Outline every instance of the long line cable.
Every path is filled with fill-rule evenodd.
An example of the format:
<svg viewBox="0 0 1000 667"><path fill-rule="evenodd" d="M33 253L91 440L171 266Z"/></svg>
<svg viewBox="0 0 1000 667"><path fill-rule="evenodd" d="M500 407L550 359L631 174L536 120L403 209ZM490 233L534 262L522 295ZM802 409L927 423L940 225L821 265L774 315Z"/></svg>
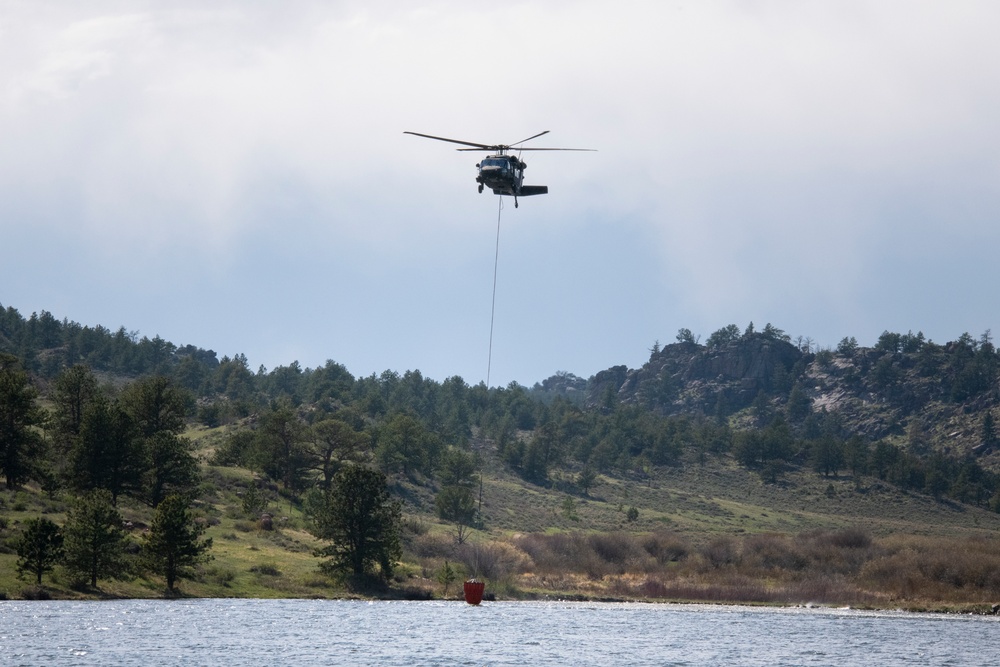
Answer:
<svg viewBox="0 0 1000 667"><path fill-rule="evenodd" d="M491 318L489 342L488 368L487 372L486 385L488 390L490 386L490 378L492 354L492 346L494 325L496 293L500 232L501 215L503 208L503 197L501 196L499 200L496 241L495 260L493 282L493 288L491 310Z"/></svg>

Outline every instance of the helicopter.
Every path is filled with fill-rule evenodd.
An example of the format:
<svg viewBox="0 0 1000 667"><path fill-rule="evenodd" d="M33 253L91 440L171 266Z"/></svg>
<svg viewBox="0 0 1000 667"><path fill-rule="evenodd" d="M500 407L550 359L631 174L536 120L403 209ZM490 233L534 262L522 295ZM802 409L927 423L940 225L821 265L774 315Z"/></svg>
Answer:
<svg viewBox="0 0 1000 667"><path fill-rule="evenodd" d="M516 209L518 205L518 197L544 194L548 194L548 185L523 185L523 173L527 165L519 157L521 151L594 151L594 149L518 147L523 143L547 134L547 130L510 145L498 144L491 145L448 138L408 131L403 133L473 147L455 149L461 151L485 151L493 153L476 164L478 171L477 179L479 194L489 187L494 194L513 196ZM515 148L518 153L517 157L507 153Z"/></svg>

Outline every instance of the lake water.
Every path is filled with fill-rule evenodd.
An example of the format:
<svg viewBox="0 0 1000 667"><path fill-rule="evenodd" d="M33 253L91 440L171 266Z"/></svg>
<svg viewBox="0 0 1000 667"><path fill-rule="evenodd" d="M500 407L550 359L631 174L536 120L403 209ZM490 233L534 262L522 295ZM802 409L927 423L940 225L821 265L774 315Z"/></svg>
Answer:
<svg viewBox="0 0 1000 667"><path fill-rule="evenodd" d="M1000 618L821 609L746 608L733 606L532 602L495 602L476 607L456 602L375 602L295 600L210 600L174 601L0 602L0 665L140 665L144 667L183 665L263 666L344 665L710 665L740 666L813 665L849 666L942 665L1000 665Z"/></svg>

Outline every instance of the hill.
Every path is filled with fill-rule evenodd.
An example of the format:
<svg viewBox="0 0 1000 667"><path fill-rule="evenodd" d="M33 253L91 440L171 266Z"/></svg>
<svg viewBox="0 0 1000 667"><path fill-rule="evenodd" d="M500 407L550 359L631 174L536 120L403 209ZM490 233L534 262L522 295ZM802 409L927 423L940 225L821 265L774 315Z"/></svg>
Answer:
<svg viewBox="0 0 1000 667"><path fill-rule="evenodd" d="M242 355L218 359L213 351L58 320L45 313L27 318L0 308L0 352L14 353L4 368L24 367L48 422L34 463L0 495L0 591L17 592L13 549L29 517L48 516L60 522L84 483L73 467L80 437L66 393L68 379L93 377L93 405L118 406L140 432L144 427L136 400L154 385L175 396L181 422L134 437L136 484L121 490L122 511L132 526L149 526L155 504L153 442L177 441L194 459L198 477L167 480L193 499L217 559L198 568L183 590L192 595L345 595L350 591L321 575L311 554L321 543L309 531L309 496L341 467L359 463L383 470L404 509L404 557L393 584L394 595L447 594L447 570L485 576L500 595L672 598L791 602L820 601L868 605L981 605L1000 597L996 532L1000 525L996 440L991 414L997 398L997 355L987 336L938 345L918 335L883 334L875 348L862 348L848 338L834 351L791 342L779 329L723 328L703 345L682 329L675 344L654 347L642 368L614 367L585 380L564 372L530 388L469 386L460 378L432 381L415 370L357 379L336 362L303 370L297 363L253 374ZM57 568L48 595L159 595L161 584L148 572L126 583L103 582L97 591L79 587ZM273 525L244 500L256 492L264 495ZM954 544L964 544L963 559L954 559Z"/></svg>
<svg viewBox="0 0 1000 667"><path fill-rule="evenodd" d="M598 374L588 385L588 403L595 406L611 391L619 402L644 406L664 414L700 414L739 420L753 404L771 413L784 408L792 419L802 420L815 413L837 415L842 429L870 440L912 435L924 449L937 449L947 453L985 457L996 453L995 441L983 442L981 424L985 414L995 407L998 399L997 354L987 333L979 342L966 334L957 341L941 345L924 340L922 335L884 333L874 348L861 348L848 339L835 350L812 350L811 345L794 346L785 336L764 331L714 341L702 347L687 340L654 350L648 362L640 369L628 370L620 366ZM994 468L1000 460L994 455L988 459Z"/></svg>

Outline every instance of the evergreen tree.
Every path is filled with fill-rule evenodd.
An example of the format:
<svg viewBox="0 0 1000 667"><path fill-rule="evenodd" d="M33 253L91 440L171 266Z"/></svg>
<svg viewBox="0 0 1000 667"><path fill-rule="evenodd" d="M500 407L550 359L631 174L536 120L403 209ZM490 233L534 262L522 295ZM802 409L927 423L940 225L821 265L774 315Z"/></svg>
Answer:
<svg viewBox="0 0 1000 667"><path fill-rule="evenodd" d="M273 408L261 415L259 427L255 433L254 454L257 469L274 479L280 480L286 489L299 489L303 487L305 473L309 463L306 442L307 433L304 426L290 405L284 404Z"/></svg>
<svg viewBox="0 0 1000 667"><path fill-rule="evenodd" d="M169 591L173 592L177 578L190 577L190 567L211 559L207 552L211 547L212 542L211 538L201 540L205 528L195 522L190 512L187 500L180 495L169 495L159 504L149 530L142 543L143 560L155 573L164 577Z"/></svg>
<svg viewBox="0 0 1000 667"><path fill-rule="evenodd" d="M523 476L528 480L540 484L547 482L550 466L559 460L561 452L556 426L550 421L546 421L535 432L534 436L526 446L521 467Z"/></svg>
<svg viewBox="0 0 1000 667"><path fill-rule="evenodd" d="M47 518L34 518L25 520L23 533L15 545L16 552L19 558L16 565L19 572L28 572L36 576L36 584L41 585L43 574L52 570L55 564L61 559L63 552L63 534L57 525Z"/></svg>
<svg viewBox="0 0 1000 667"><path fill-rule="evenodd" d="M310 467L321 474L323 489L328 489L336 472L347 462L360 462L369 456L367 450L370 445L370 438L368 434L356 430L346 421L334 418L320 421L313 425L310 431L310 446L307 454Z"/></svg>
<svg viewBox="0 0 1000 667"><path fill-rule="evenodd" d="M793 386L791 391L788 397L787 406L788 419L794 423L800 423L808 417L812 410L812 401L803 389L800 383L796 382Z"/></svg>
<svg viewBox="0 0 1000 667"><path fill-rule="evenodd" d="M269 499L266 493L257 487L256 483L250 483L244 491L242 498L241 505L244 512L247 516L255 520L259 519L264 511L267 507Z"/></svg>
<svg viewBox="0 0 1000 667"><path fill-rule="evenodd" d="M697 340L691 330L687 328L680 328L676 336L676 340L678 343L697 344Z"/></svg>
<svg viewBox="0 0 1000 667"><path fill-rule="evenodd" d="M122 407L131 419L137 430L140 437L149 438L162 432L179 434L183 431L190 396L170 379L162 376L153 376L132 382L123 391L121 397Z"/></svg>
<svg viewBox="0 0 1000 667"><path fill-rule="evenodd" d="M871 470L877 475L879 479L886 480L891 469L895 464L899 457L899 452L897 448L889 444L884 440L880 440L875 443L874 448L869 457L869 462Z"/></svg>
<svg viewBox="0 0 1000 667"><path fill-rule="evenodd" d="M868 472L869 452L869 444L863 437L855 435L848 439L845 445L845 458L847 466L850 468L852 475L856 477Z"/></svg>
<svg viewBox="0 0 1000 667"><path fill-rule="evenodd" d="M118 497L124 493L139 494L145 465L143 447L132 421L117 401L113 402L99 396L85 411L78 442L71 453L67 474L73 487L82 491L98 488L106 489L110 492L113 504L117 504Z"/></svg>
<svg viewBox="0 0 1000 667"><path fill-rule="evenodd" d="M470 452L454 447L449 447L441 458L441 462L438 475L443 486L458 486L471 488L478 484L477 461L475 456Z"/></svg>
<svg viewBox="0 0 1000 667"><path fill-rule="evenodd" d="M438 515L441 519L465 525L471 525L475 517L475 498L470 488L459 486L445 486L438 493L435 499L435 504Z"/></svg>
<svg viewBox="0 0 1000 667"><path fill-rule="evenodd" d="M837 353L845 357L851 358L857 353L859 346L857 339L853 337L844 337L838 344Z"/></svg>
<svg viewBox="0 0 1000 667"><path fill-rule="evenodd" d="M436 509L440 518L466 525L471 525L475 518L475 497L473 491L479 479L476 469L477 463L474 454L451 446L442 457L439 476L442 486L435 500Z"/></svg>
<svg viewBox="0 0 1000 667"><path fill-rule="evenodd" d="M712 333L709 337L706 342L707 347L712 348L719 348L739 339L741 334L739 327L735 324L730 324Z"/></svg>
<svg viewBox="0 0 1000 667"><path fill-rule="evenodd" d="M831 473L836 475L844 463L845 458L844 445L842 441L830 434L825 434L813 442L813 459L814 469L825 477L829 477Z"/></svg>
<svg viewBox="0 0 1000 667"><path fill-rule="evenodd" d="M785 331L774 326L769 322L768 322L762 332L762 335L770 339L786 342L790 342L790 336L785 333Z"/></svg>
<svg viewBox="0 0 1000 667"><path fill-rule="evenodd" d="M142 478L143 500L152 507L157 507L164 498L171 494L187 493L197 485L199 478L198 464L191 452L191 441L166 431L162 431L145 440L145 462L146 468Z"/></svg>
<svg viewBox="0 0 1000 667"><path fill-rule="evenodd" d="M788 425L781 417L777 416L772 421L761 433L764 447L763 456L764 462L771 461L788 461L793 457L796 444Z"/></svg>
<svg viewBox="0 0 1000 667"><path fill-rule="evenodd" d="M69 571L89 579L91 587L96 587L98 579L111 578L120 578L127 572L125 554L126 541L122 516L113 505L112 494L105 489L94 489L79 498L68 514L65 529L65 565Z"/></svg>
<svg viewBox="0 0 1000 667"><path fill-rule="evenodd" d="M246 356L242 353L236 355L231 359L227 356L223 357L214 372L212 380L216 391L222 393L231 401L235 402L240 409L246 409L254 397L256 380L254 375L250 370Z"/></svg>
<svg viewBox="0 0 1000 667"><path fill-rule="evenodd" d="M459 575L446 559L444 563L439 570L436 576L437 581L443 586L443 596L447 598L449 587L457 580Z"/></svg>
<svg viewBox="0 0 1000 667"><path fill-rule="evenodd" d="M327 572L360 580L370 577L377 577L385 583L391 576L396 562L401 556L399 535L401 520L401 503L390 495L384 475L377 471L350 464L338 472L329 491L321 496L310 509L313 525L311 530L319 538L331 543L317 551L317 555L329 558L320 567Z"/></svg>
<svg viewBox="0 0 1000 667"><path fill-rule="evenodd" d="M981 443L988 451L996 446L998 441L998 436L995 421L992 410L987 410L981 422Z"/></svg>
<svg viewBox="0 0 1000 667"><path fill-rule="evenodd" d="M54 428L58 447L64 453L70 451L79 438L86 408L98 393L97 380L90 368L84 365L76 365L64 371L56 378L51 396L54 407Z"/></svg>
<svg viewBox="0 0 1000 667"><path fill-rule="evenodd" d="M597 474L592 467L586 465L577 476L576 484L582 491L584 496L589 496L589 490L597 483Z"/></svg>
<svg viewBox="0 0 1000 667"><path fill-rule="evenodd" d="M393 416L379 431L375 454L378 465L388 474L399 472L409 475L414 472L430 473L436 465L441 447L440 439L418 418L410 414L402 413Z"/></svg>
<svg viewBox="0 0 1000 667"><path fill-rule="evenodd" d="M45 422L45 414L36 404L37 393L27 373L21 369L17 358L6 354L0 354L0 472L4 475L8 488L16 488L32 477L36 464L42 453L43 441L37 428Z"/></svg>
<svg viewBox="0 0 1000 667"><path fill-rule="evenodd" d="M135 381L126 387L120 398L120 405L133 426L136 439L134 455L142 457L142 461L136 463L142 467L141 498L155 508L168 494L185 492L194 486L198 481L197 463L190 451L190 442L179 435L184 429L186 416L191 398L187 392L177 386L172 379L161 376L154 376Z"/></svg>

